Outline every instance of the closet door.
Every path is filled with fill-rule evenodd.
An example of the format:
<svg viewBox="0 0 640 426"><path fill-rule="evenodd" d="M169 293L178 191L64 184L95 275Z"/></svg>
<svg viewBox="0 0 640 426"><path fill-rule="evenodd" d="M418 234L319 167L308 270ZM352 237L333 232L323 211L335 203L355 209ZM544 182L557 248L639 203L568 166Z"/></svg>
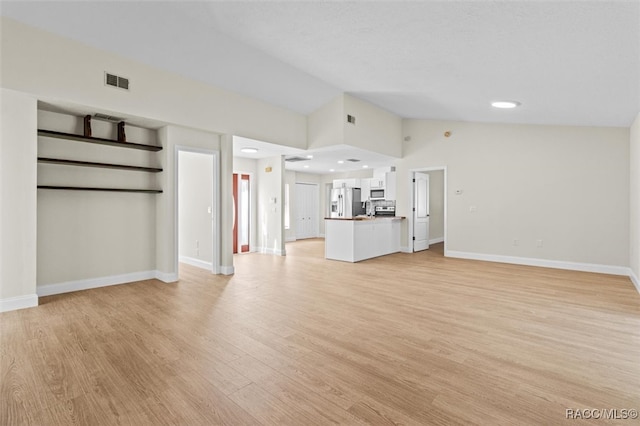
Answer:
<svg viewBox="0 0 640 426"><path fill-rule="evenodd" d="M319 224L318 220L319 199L318 184L312 184L296 183L296 207L295 211L296 223L296 239L314 238L317 237Z"/></svg>

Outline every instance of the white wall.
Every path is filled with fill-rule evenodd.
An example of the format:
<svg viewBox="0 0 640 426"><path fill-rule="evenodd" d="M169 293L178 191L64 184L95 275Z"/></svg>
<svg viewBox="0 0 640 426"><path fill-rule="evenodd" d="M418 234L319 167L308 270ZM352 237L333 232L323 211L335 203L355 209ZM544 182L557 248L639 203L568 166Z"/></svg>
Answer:
<svg viewBox="0 0 640 426"><path fill-rule="evenodd" d="M395 115L372 104L349 95L344 95L344 143L353 146L398 158L402 156L402 119ZM346 122L346 115L353 115L356 119L355 125Z"/></svg>
<svg viewBox="0 0 640 426"><path fill-rule="evenodd" d="M155 270L155 259L156 195L147 194L51 190L39 189L38 193L37 214L37 281L41 294L43 286L58 285L75 281L151 271ZM78 186L151 189L155 187L156 174L109 169L38 164L38 185ZM159 153L117 148L39 136L38 141L38 155L44 157L156 167L159 163ZM82 118L69 115L38 110L38 128L70 133L82 134ZM131 126L126 126L127 141L156 145L156 132ZM113 138L116 125L102 121L92 120L92 135L98 137Z"/></svg>
<svg viewBox="0 0 640 426"><path fill-rule="evenodd" d="M372 104L349 95L341 94L308 116L308 127L307 136L309 149L344 144L399 158L402 154L402 122L401 118ZM356 119L355 124L347 123L347 115L353 115Z"/></svg>
<svg viewBox="0 0 640 426"><path fill-rule="evenodd" d="M281 255L285 255L285 240L283 207L284 209L284 160L282 156L278 156L257 160L258 176L258 238L258 248L261 252ZM270 168L270 172L266 170Z"/></svg>
<svg viewBox="0 0 640 426"><path fill-rule="evenodd" d="M250 174L250 252L256 251L257 237L258 232L257 229L257 208L258 204L257 191L257 160L239 157L233 157L233 172L241 174Z"/></svg>
<svg viewBox="0 0 640 426"><path fill-rule="evenodd" d="M0 312L8 310L18 309L37 305L38 301L36 293L36 186L37 170L36 166L37 148L36 132L37 128L37 107L35 98L11 91L2 89L0 93Z"/></svg>
<svg viewBox="0 0 640 426"><path fill-rule="evenodd" d="M344 110L344 96L340 95L309 115L307 123L307 140L308 148L317 148L342 144L344 143L344 124L346 117Z"/></svg>
<svg viewBox="0 0 640 426"><path fill-rule="evenodd" d="M306 148L306 116L235 93L192 80L139 63L109 52L99 50L71 40L23 24L5 17L0 17L0 49L2 56L0 71L2 87L32 94L41 100L70 102L120 114L143 117L217 133L237 135L300 148ZM131 91L125 91L105 86L103 80L105 71L130 78Z"/></svg>
<svg viewBox="0 0 640 426"><path fill-rule="evenodd" d="M180 260L194 265L211 269L213 260L213 248L212 243L213 233L212 212L214 207L213 202L213 176L214 168L212 155L184 151L179 153L178 164L178 180L179 254Z"/></svg>
<svg viewBox="0 0 640 426"><path fill-rule="evenodd" d="M632 279L640 292L640 112L634 122L630 130L630 190L629 194L630 202L630 255L629 264L633 274Z"/></svg>
<svg viewBox="0 0 640 426"><path fill-rule="evenodd" d="M448 221L447 249L451 251L627 267L629 255L629 129L615 128L487 124L422 120L405 120L404 136L411 136L411 141L404 143L404 158L397 162L398 180L398 214L408 216L408 177L410 169L433 166L448 166ZM535 246L538 239L543 240L543 247ZM453 132L449 138L442 136L445 131ZM458 188L464 191L462 195L453 195ZM406 228L402 242L406 246ZM513 245L514 238L520 242L518 246ZM476 207L476 212L469 212L472 206Z"/></svg>
<svg viewBox="0 0 640 426"><path fill-rule="evenodd" d="M188 150L199 149L209 151L218 156L217 165L220 169L214 176L217 180L214 184L220 191L218 200L214 200L214 205L219 205L219 210L213 210L220 218L214 218L214 229L219 222L220 235L217 240L221 246L217 246L221 268L233 268L233 259L231 253L226 253L225 246L225 232L231 233L230 226L226 227L223 216L224 209L231 209L230 201L225 196L226 187L222 183L223 172L222 168L226 147L222 144L218 135L177 126L166 126L158 130L158 141L164 147L159 158L164 171L157 176L158 186L164 193L156 195L156 267L160 279L169 282L178 280L177 260L176 255L178 250L176 214L177 209L176 186L177 179L176 172L176 150L178 146Z"/></svg>

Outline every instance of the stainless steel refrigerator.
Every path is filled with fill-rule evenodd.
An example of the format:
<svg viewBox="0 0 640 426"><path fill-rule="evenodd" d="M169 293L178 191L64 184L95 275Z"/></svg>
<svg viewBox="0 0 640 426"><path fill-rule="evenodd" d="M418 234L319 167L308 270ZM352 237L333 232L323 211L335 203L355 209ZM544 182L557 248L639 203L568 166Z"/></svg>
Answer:
<svg viewBox="0 0 640 426"><path fill-rule="evenodd" d="M364 210L362 206L360 192L362 191L358 188L335 188L331 190L330 215L331 218L351 218L364 213Z"/></svg>

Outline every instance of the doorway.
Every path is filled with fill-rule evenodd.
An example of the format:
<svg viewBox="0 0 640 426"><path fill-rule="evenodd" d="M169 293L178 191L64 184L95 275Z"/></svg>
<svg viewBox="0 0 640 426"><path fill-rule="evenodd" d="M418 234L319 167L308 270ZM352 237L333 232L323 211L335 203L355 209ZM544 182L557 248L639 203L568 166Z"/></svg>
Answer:
<svg viewBox="0 0 640 426"><path fill-rule="evenodd" d="M250 252L250 222L251 218L250 187L250 174L245 174L233 173L233 206L234 210L233 217L233 254Z"/></svg>
<svg viewBox="0 0 640 426"><path fill-rule="evenodd" d="M318 237L319 227L319 189L317 184L296 183L295 200L295 227L296 240L300 239L313 238Z"/></svg>
<svg viewBox="0 0 640 426"><path fill-rule="evenodd" d="M187 264L211 271L215 273L216 258L214 224L216 207L214 203L214 154L187 149L177 149L177 221L178 261Z"/></svg>
<svg viewBox="0 0 640 426"><path fill-rule="evenodd" d="M428 249L430 245L444 243L443 246L436 246L436 251L446 253L447 217L447 170L445 166L410 170L409 176L409 210L410 214L408 218L408 252L415 252Z"/></svg>

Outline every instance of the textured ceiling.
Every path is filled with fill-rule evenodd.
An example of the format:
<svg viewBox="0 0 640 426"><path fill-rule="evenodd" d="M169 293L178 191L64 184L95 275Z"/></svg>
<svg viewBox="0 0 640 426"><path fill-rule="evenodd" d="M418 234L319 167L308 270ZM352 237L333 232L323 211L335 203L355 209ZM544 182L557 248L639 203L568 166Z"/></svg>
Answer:
<svg viewBox="0 0 640 426"><path fill-rule="evenodd" d="M640 1L515 1L329 2L43 2L2 3L2 15L211 84L237 91L307 114L343 91L369 101L403 117L517 123L629 126L640 109ZM501 111L490 108L489 102L500 99L516 99L523 104L517 110Z"/></svg>

